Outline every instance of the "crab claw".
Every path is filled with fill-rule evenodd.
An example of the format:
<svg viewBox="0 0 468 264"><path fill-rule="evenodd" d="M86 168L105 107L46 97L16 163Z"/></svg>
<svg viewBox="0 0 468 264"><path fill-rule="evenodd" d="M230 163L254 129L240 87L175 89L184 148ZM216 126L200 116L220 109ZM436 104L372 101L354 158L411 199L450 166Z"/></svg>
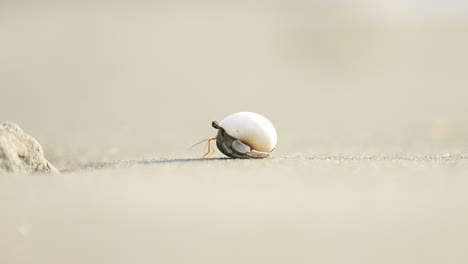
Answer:
<svg viewBox="0 0 468 264"><path fill-rule="evenodd" d="M246 154L251 151L251 147L243 143L239 140L234 140L232 143L231 148L236 152L240 154Z"/></svg>
<svg viewBox="0 0 468 264"><path fill-rule="evenodd" d="M270 157L270 153L265 152L261 152L253 150L245 154L251 158L257 159L261 159L265 158Z"/></svg>
<svg viewBox="0 0 468 264"><path fill-rule="evenodd" d="M251 151L251 147L243 143L239 140L234 140L231 146L234 151L243 156L246 158L253 158L260 159L265 158L270 156L270 154L269 153L252 150Z"/></svg>

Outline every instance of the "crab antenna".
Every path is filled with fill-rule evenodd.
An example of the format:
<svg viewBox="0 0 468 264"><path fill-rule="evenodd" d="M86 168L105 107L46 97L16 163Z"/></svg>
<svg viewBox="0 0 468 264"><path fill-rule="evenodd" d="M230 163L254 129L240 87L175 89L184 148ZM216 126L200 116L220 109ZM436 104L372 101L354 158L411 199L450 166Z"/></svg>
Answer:
<svg viewBox="0 0 468 264"><path fill-rule="evenodd" d="M188 150L190 150L194 147L202 143L211 139L210 137L209 139L205 139L191 146Z"/></svg>

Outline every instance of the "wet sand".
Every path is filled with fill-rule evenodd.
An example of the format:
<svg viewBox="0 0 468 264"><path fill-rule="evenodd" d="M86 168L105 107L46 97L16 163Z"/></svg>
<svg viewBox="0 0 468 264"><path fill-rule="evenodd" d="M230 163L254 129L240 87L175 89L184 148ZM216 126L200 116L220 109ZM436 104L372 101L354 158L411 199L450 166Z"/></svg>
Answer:
<svg viewBox="0 0 468 264"><path fill-rule="evenodd" d="M0 11L0 119L16 122L41 143L49 160L63 173L59 176L41 175L0 175L0 263L331 263L466 263L468 259L468 197L466 193L468 164L468 80L466 72L468 68L468 22L458 17L412 17L406 20L351 8L267 5L176 5L163 2L159 4L85 5L61 5L49 3L39 6L8 3ZM267 117L277 126L279 142L271 160L227 160L218 152L214 159L202 160L203 145L187 150L193 143L216 135L211 123L237 111L255 111Z"/></svg>

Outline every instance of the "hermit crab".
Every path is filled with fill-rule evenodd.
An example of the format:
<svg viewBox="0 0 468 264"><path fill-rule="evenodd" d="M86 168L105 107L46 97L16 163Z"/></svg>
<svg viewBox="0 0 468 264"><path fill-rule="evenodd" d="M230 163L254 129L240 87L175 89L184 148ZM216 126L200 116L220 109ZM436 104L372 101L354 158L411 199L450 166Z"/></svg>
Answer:
<svg viewBox="0 0 468 264"><path fill-rule="evenodd" d="M208 139L208 152L204 154L202 158L210 158L214 153L214 149L211 145L211 141L216 140L217 148L224 154L233 158L247 159L251 158L256 159L261 159L269 157L271 152L276 148L277 140L277 135L276 130L272 123L266 118L259 114L251 112L239 112L228 116L218 123L217 121L212 121L212 127L218 130L217 137Z"/></svg>

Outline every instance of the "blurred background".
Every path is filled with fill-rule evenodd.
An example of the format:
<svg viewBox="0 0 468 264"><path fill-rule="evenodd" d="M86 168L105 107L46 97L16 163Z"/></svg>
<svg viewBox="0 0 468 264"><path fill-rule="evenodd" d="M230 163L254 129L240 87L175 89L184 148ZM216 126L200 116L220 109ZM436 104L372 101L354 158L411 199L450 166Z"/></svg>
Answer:
<svg viewBox="0 0 468 264"><path fill-rule="evenodd" d="M41 143L50 162L65 173L61 175L1 175L0 180L0 263L391 263L467 263L468 213L467 179L468 129L468 1L456 0L376 0L170 1L56 1L0 0L0 121L13 121ZM278 129L278 147L272 160L189 160L205 153L201 145L188 152L190 145L217 134L210 123L238 111L255 111L269 118ZM153 164L132 163L101 170L84 169L91 163L154 159Z"/></svg>
<svg viewBox="0 0 468 264"><path fill-rule="evenodd" d="M468 105L466 101L468 94L468 3L460 0L438 1L348 1L342 0L322 1L81 1L2 1L0 5L0 84L1 93L0 120L14 121L41 142L49 158L61 168L69 166L69 162L142 157L197 157L204 151L200 148L187 152L189 145L216 134L209 124L237 111L251 111L263 114L277 126L279 137L278 156L296 153L393 153L460 152L468 148Z"/></svg>

